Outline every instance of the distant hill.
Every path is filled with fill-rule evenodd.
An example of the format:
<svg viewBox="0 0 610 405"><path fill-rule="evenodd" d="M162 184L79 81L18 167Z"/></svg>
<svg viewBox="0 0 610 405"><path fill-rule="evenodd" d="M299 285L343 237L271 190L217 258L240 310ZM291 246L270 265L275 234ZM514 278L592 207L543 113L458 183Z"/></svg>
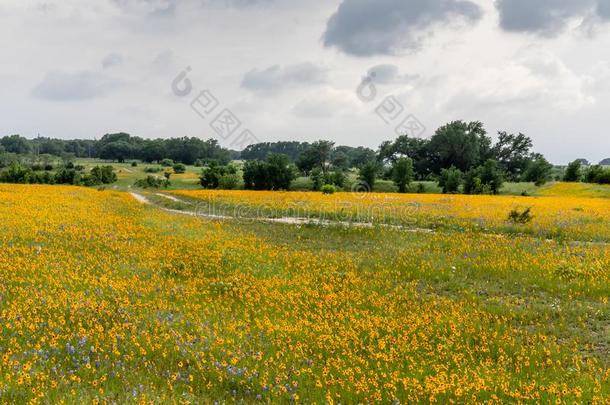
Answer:
<svg viewBox="0 0 610 405"><path fill-rule="evenodd" d="M603 160L600 162L600 165L610 166L610 158L607 158Z"/></svg>

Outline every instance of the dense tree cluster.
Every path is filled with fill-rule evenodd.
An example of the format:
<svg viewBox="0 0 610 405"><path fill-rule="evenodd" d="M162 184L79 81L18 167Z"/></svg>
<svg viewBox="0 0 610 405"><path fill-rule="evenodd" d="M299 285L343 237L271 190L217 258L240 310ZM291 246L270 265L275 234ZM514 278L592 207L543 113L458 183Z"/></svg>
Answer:
<svg viewBox="0 0 610 405"><path fill-rule="evenodd" d="M147 139L132 136L126 133L105 134L100 140L63 140L40 137L30 140L18 135L13 135L0 138L0 152L11 153L23 155L31 154L35 155L46 154L60 157L69 156L80 158L98 158L113 161L123 162L130 159L136 159L148 162L159 162L165 158L191 166L198 160L215 160L226 163L233 159L238 157L238 152L233 152L221 147L215 139L204 140L195 138Z"/></svg>
<svg viewBox="0 0 610 405"><path fill-rule="evenodd" d="M262 161L261 160L249 161L244 164L243 172L244 188L254 190L289 190L291 182L295 179L295 172L294 167L286 155L277 154L273 154L268 156L266 160Z"/></svg>
<svg viewBox="0 0 610 405"><path fill-rule="evenodd" d="M203 188L236 188L242 185L247 189L262 190L289 189L292 181L299 175L308 177L314 190L322 190L326 185L345 189L349 171L357 171L358 183L351 186L372 192L379 178L393 182L399 192L408 192L413 181L437 181L445 193L463 192L469 194L498 193L504 182L533 182L540 186L555 177L554 168L542 155L533 152L533 141L525 135L499 132L495 143L480 122L455 121L439 127L430 139L413 138L405 135L381 144L377 152L365 147L336 146L334 142L323 140L312 142L270 142L254 144L239 152L223 149L215 139L203 140L197 138L145 139L124 133L105 134L100 140L62 140L39 137L31 140L15 135L0 138L0 168L12 166L11 175L34 182L46 182L48 175L36 174L37 170L50 171L61 162L74 157L98 158L113 161L139 160L174 168L174 173L184 173L187 164L203 167L200 181ZM610 169L601 165L610 163L609 158L597 166L590 166L586 159L577 159L565 169L562 180L573 182L582 181L602 183L610 183ZM53 173L55 182L80 182L77 172ZM228 165L231 160L244 160L243 177L236 166ZM20 174L19 167L30 173Z"/></svg>
<svg viewBox="0 0 610 405"><path fill-rule="evenodd" d="M111 184L117 181L117 177L112 166L95 166L88 173L83 166L75 166L71 163L61 166L56 171L45 170L37 166L26 166L13 161L10 165L0 170L0 182L5 183L28 184L64 184L73 185L96 186L106 184Z"/></svg>
<svg viewBox="0 0 610 405"><path fill-rule="evenodd" d="M244 160L265 160L270 154L282 154L287 156L289 160L295 164L302 174L309 175L311 171L317 168L325 172L330 169L341 170L345 170L355 167L359 167L368 161L376 160L376 153L371 149L363 147L335 146L334 142L321 140L313 143L301 142L287 142L261 143L248 146L241 154L240 158Z"/></svg>

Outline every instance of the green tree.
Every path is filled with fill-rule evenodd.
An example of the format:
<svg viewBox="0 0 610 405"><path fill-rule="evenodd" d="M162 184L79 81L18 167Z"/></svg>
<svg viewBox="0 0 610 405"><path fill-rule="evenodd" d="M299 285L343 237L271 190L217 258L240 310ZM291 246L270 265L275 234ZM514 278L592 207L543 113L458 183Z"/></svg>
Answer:
<svg viewBox="0 0 610 405"><path fill-rule="evenodd" d="M424 178L430 173L431 163L429 152L429 140L417 138L412 138L406 135L402 135L392 142L388 140L379 146L378 159L382 162L391 164L404 157L412 158L415 172L418 178Z"/></svg>
<svg viewBox="0 0 610 405"><path fill-rule="evenodd" d="M483 185L488 187L492 194L498 194L503 184L503 172L498 163L498 162L492 159L488 159L482 167L481 172L481 181Z"/></svg>
<svg viewBox="0 0 610 405"><path fill-rule="evenodd" d="M200 183L203 188L208 189L218 189L221 185L222 180L224 176L231 175L235 175L237 171L235 167L230 165L228 166L223 166L219 165L213 160L207 167L203 168L201 174L200 179ZM224 185L228 184L228 180L225 178Z"/></svg>
<svg viewBox="0 0 610 405"><path fill-rule="evenodd" d="M546 160L543 156L539 154L535 154L525 174L525 180L530 182L534 182L536 186L541 186L548 182L551 177L553 165Z"/></svg>
<svg viewBox="0 0 610 405"><path fill-rule="evenodd" d="M100 158L115 161L115 160L120 163L124 163L126 159L131 158L133 153L133 149L132 145L125 141L118 141L105 144L102 148L100 152Z"/></svg>
<svg viewBox="0 0 610 405"><path fill-rule="evenodd" d="M464 176L463 186L465 194L471 194L473 195L478 194L482 194L484 190L483 185L481 178L482 167L476 167L478 168L473 168L466 172Z"/></svg>
<svg viewBox="0 0 610 405"><path fill-rule="evenodd" d="M459 191L459 187L462 182L463 173L459 169L454 166L449 167L451 168L441 170L441 174L439 178L439 185L442 189L444 194L451 193L456 193Z"/></svg>
<svg viewBox="0 0 610 405"><path fill-rule="evenodd" d="M575 160L568 165L566 170L564 174L563 181L568 182L579 182L582 178L582 165L581 160Z"/></svg>
<svg viewBox="0 0 610 405"><path fill-rule="evenodd" d="M294 170L289 160L288 156L280 154L270 154L267 159L267 176L269 184L267 185L273 190L289 190L291 182L294 180L295 176Z"/></svg>
<svg viewBox="0 0 610 405"><path fill-rule="evenodd" d="M331 153L334 147L334 142L320 140L310 145L300 156L296 163L297 167L303 172L307 174L316 167L325 172L329 169L331 160Z"/></svg>
<svg viewBox="0 0 610 405"><path fill-rule="evenodd" d="M392 168L392 177L394 182L398 188L400 193L406 193L408 188L410 184L414 179L414 175L413 160L410 158L402 158L397 160L394 164Z"/></svg>
<svg viewBox="0 0 610 405"><path fill-rule="evenodd" d="M10 135L12 136L7 136L0 139L0 143L3 147L6 152L18 154L27 154L32 152L32 142L24 138L19 135Z"/></svg>
<svg viewBox="0 0 610 405"><path fill-rule="evenodd" d="M369 161L360 167L359 174L359 179L364 186L370 191L374 190L376 180L380 170L378 163L374 161Z"/></svg>
<svg viewBox="0 0 610 405"><path fill-rule="evenodd" d="M492 149L493 158L497 160L511 181L519 181L527 169L531 159L531 149L533 145L532 139L521 133L516 135L505 132L498 132L498 140Z"/></svg>
<svg viewBox="0 0 610 405"><path fill-rule="evenodd" d="M269 189L269 185L268 176L267 166L266 162L257 160L251 161L246 161L243 168L243 175L244 185L245 189L254 190L264 190Z"/></svg>
<svg viewBox="0 0 610 405"><path fill-rule="evenodd" d="M482 123L478 122L472 122L468 123L461 121L455 121L438 129L432 137L428 145L429 153L431 160L432 171L437 174L443 169L453 166L462 171L466 171L481 164L491 157L491 140L487 135Z"/></svg>

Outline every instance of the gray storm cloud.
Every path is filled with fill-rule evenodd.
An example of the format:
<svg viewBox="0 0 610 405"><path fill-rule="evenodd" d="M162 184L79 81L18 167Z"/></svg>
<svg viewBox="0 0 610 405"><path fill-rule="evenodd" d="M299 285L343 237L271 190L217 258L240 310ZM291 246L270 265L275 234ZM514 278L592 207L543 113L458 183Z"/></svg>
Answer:
<svg viewBox="0 0 610 405"><path fill-rule="evenodd" d="M440 24L452 22L456 20L464 20L472 23L478 21L482 16L482 12L479 6L470 1L462 0L343 0L337 11L329 20L323 38L326 47L335 47L346 53L358 56L387 55L399 53L404 50L415 49L420 46L422 33Z"/></svg>
<svg viewBox="0 0 610 405"><path fill-rule="evenodd" d="M533 33L551 37L561 32L569 22L575 19L583 19L595 17L602 21L610 18L610 0L498 0L496 4L500 17L500 25L503 30L511 32L520 32Z"/></svg>

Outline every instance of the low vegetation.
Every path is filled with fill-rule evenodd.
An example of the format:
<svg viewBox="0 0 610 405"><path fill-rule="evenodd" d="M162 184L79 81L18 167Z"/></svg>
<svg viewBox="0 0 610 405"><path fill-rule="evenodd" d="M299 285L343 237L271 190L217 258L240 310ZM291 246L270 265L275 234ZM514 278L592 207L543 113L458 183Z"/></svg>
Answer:
<svg viewBox="0 0 610 405"><path fill-rule="evenodd" d="M604 403L610 395L610 361L607 338L609 323L610 249L607 244L582 243L583 238L609 241L608 211L605 199L547 197L525 201L535 214L531 223L519 227L535 226L529 235L507 236L507 212L522 199L492 196L423 196L414 202L431 225L448 218L462 224L483 224L497 233L480 232L471 227L436 228L436 232L410 232L390 227L300 226L241 221L213 222L209 219L170 214L139 203L126 193L60 186L0 185L0 314L1 399L11 403L43 402L192 403L230 402L379 403L457 402ZM337 210L335 198L343 202L344 194L305 193L199 191L252 208L268 203L286 208L289 197L321 211ZM381 200L394 207L404 207L407 196L371 194L357 200L364 206ZM556 233L561 239L546 239Z"/></svg>

